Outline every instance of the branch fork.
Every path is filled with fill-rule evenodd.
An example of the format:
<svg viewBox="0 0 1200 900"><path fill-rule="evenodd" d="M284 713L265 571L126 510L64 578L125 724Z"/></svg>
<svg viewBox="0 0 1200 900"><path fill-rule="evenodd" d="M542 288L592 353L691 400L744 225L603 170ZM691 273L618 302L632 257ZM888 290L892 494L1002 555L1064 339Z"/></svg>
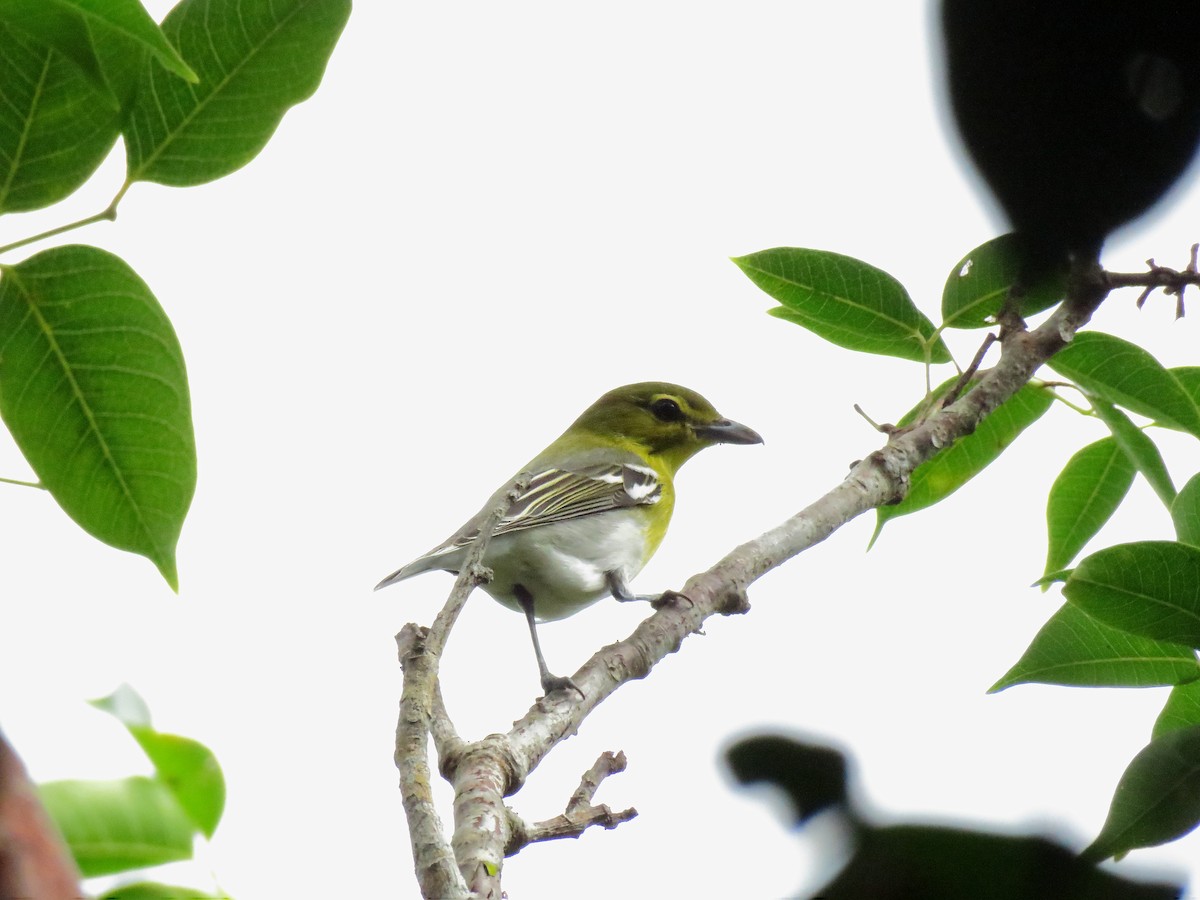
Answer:
<svg viewBox="0 0 1200 900"><path fill-rule="evenodd" d="M576 732L591 710L626 682L644 677L713 615L746 612L746 590L759 577L825 539L860 514L903 498L913 471L956 440L973 432L980 421L1027 383L1039 367L1071 340L1113 288L1134 286L1169 289L1178 295L1185 286L1200 284L1194 247L1192 262L1182 273L1156 266L1141 274L1106 273L1092 264L1077 266L1070 277L1066 299L1036 329L1003 329L998 339L1002 354L993 368L972 373L978 381L972 390L937 408L923 421L888 433L886 444L855 464L843 482L784 522L736 548L709 569L690 578L681 591L691 602L662 605L626 638L597 651L571 679L585 691L584 699L564 690L540 699L504 734L495 734L473 743L464 742L454 730L437 685L437 663L448 632L479 574L476 567L506 504L502 502L483 527L446 606L428 632L410 624L397 636L405 669L396 754L415 867L423 896L430 898L501 898L500 874L504 858L533 843L581 834L591 826L612 827L637 815L632 809L614 813L606 806L590 803L596 786L624 766L623 754L601 759L586 776L562 816L529 825L507 807L503 799L517 790L552 748ZM426 753L430 734L455 795L453 840L448 842L431 801Z"/></svg>

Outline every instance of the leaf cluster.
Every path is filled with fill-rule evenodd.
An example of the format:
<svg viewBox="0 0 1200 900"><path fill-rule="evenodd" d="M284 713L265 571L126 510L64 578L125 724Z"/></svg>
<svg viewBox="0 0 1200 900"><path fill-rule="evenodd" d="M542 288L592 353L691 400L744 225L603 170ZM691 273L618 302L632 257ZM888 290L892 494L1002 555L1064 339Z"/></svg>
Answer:
<svg viewBox="0 0 1200 900"><path fill-rule="evenodd" d="M151 724L150 713L141 697L126 685L112 694L92 702L95 707L117 718L142 749L154 770L151 776L138 775L107 781L65 780L44 783L38 787L42 801L58 827L82 874L86 877L114 874L192 858L196 837L212 838L224 810L225 782L216 758L208 748L193 739L156 730ZM214 897L183 888L144 882L111 890L99 900L169 897Z"/></svg>
<svg viewBox="0 0 1200 900"><path fill-rule="evenodd" d="M42 209L62 201L90 179L119 140L124 145L125 174L109 206L95 214L0 246L0 416L36 476L37 484L1 477L4 483L44 488L76 523L102 542L149 558L173 590L178 588L176 545L196 487L196 446L183 348L159 299L130 263L99 247L83 244L56 245L21 259L19 250L113 218L126 192L142 181L187 188L233 173L262 151L288 110L315 92L350 11L350 0L181 0L159 24L137 0L3 0L0 11L0 216ZM85 876L109 874L190 858L196 836L212 837L224 807L225 783L212 752L191 739L154 730L142 700L127 689L95 704L119 718L153 765L153 773L112 781L58 781L41 786L41 795ZM185 888L142 882L110 891L106 900L206 896Z"/></svg>
<svg viewBox="0 0 1200 900"><path fill-rule="evenodd" d="M84 245L57 246L16 262L5 258L32 243L116 216L118 204L132 185L146 181L177 186L199 185L235 171L260 153L288 109L314 93L350 10L350 0L183 0L157 25L138 0L7 0L0 13L0 215L40 209L63 200L89 179L120 138L125 146L126 174L109 207L97 214L0 247L0 414L41 485L84 530L110 545L148 557L174 589L178 582L175 548L196 484L196 454L184 357L176 333L153 291L127 262L100 248Z"/></svg>
<svg viewBox="0 0 1200 900"><path fill-rule="evenodd" d="M1200 557L1200 473L1178 491L1152 435L1164 428L1200 439L1200 367L1166 368L1142 347L1108 333L1084 332L1049 360L1058 380L1030 382L987 417L973 433L953 443L914 471L904 499L877 510L876 540L886 522L942 501L996 460L1014 440L1056 405L1101 421L1111 435L1081 448L1070 459L1050 490L1047 509L1048 547L1042 587L1061 581L1066 603L1041 629L1024 655L992 690L1028 682L1078 686L1132 687L1169 686L1173 689L1146 748L1135 757L1118 785L1107 822L1083 856L1096 860L1176 839L1200 824ZM1014 290L1023 277L1021 246L1008 234L972 250L951 270L942 295L942 323L936 326L920 312L898 281L872 266L841 255L808 249L776 248L733 260L754 282L782 305L769 312L848 349L934 364L951 360L942 336L945 329L979 329L996 325L1001 313L1032 316L1061 301L1068 285L1055 273ZM1117 511L1139 473L1169 510L1176 532L1176 541L1141 541L1098 550L1068 568ZM903 429L973 388L971 368L942 382L893 427ZM1062 393L1069 388L1083 397L1083 405L1067 402Z"/></svg>

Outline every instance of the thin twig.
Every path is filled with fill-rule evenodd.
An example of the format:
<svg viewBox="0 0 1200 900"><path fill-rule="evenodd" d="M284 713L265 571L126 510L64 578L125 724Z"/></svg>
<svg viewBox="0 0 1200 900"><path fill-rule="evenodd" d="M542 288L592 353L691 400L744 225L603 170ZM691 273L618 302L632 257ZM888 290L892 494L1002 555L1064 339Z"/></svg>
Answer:
<svg viewBox="0 0 1200 900"><path fill-rule="evenodd" d="M599 787L608 776L625 771L627 761L623 752L613 753L606 751L600 755L595 764L582 776L580 784L569 800L563 815L530 825L509 810L511 837L505 856L512 856L529 844L564 838L577 838L589 828L597 825L609 830L637 816L637 810L632 807L615 813L605 804L593 806L591 802Z"/></svg>
<svg viewBox="0 0 1200 900"><path fill-rule="evenodd" d="M994 333L989 332L985 337L980 347L966 370L962 372L950 390L942 399L939 405L943 408L952 404L957 400L961 393L976 375L988 350L998 339Z"/></svg>

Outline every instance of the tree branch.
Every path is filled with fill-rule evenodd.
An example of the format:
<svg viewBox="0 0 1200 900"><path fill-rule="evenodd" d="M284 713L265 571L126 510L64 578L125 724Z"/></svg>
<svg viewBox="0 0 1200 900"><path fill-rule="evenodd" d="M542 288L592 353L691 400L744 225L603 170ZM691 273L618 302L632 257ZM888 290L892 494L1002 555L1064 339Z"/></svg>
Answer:
<svg viewBox="0 0 1200 900"><path fill-rule="evenodd" d="M447 839L433 803L427 749L432 720L436 712L435 741L448 752L441 759L443 768L463 754L452 753L463 745L454 731L437 686L438 665L447 637L472 590L491 576L480 562L497 524L529 482L527 472L517 476L481 526L479 534L471 546L449 598L428 630L410 623L395 638L404 675L394 757L399 772L402 798L409 827L411 849L418 881L424 898L466 898L479 891L476 878L465 878L456 861L458 857ZM499 896L497 879L495 895Z"/></svg>
<svg viewBox="0 0 1200 900"><path fill-rule="evenodd" d="M777 527L738 547L708 570L694 576L683 586L684 599L660 607L625 639L598 650L572 678L584 693L583 699L568 691L539 699L506 735L491 735L454 753L447 742L441 766L456 791L454 853L475 896L500 897L499 871L504 857L535 840L582 833L568 815L529 827L504 805L503 798L516 792L548 752L563 739L575 733L590 711L625 682L643 677L711 616L747 612L746 588L758 578L824 539L864 512L904 498L912 471L955 441L972 433L984 418L1026 384L1041 365L1070 341L1112 289L1125 286L1161 287L1178 294L1186 284L1200 284L1196 271L1176 272L1157 267L1139 275L1108 274L1096 267L1081 266L1072 272L1067 297L1037 329L1005 328L1000 336L1001 356L995 367L980 375L977 387L911 427L891 432L886 445L856 464L842 483ZM595 823L604 824L603 814L595 812Z"/></svg>
<svg viewBox="0 0 1200 900"><path fill-rule="evenodd" d="M623 752L613 753L606 751L600 755L596 762L582 777L580 784L567 803L564 814L532 825L526 823L510 809L510 842L505 856L513 856L529 844L565 838L579 838L588 828L599 825L608 831L637 816L637 810L631 807L615 813L606 804L592 805L591 801L600 785L607 777L625 771L627 761Z"/></svg>

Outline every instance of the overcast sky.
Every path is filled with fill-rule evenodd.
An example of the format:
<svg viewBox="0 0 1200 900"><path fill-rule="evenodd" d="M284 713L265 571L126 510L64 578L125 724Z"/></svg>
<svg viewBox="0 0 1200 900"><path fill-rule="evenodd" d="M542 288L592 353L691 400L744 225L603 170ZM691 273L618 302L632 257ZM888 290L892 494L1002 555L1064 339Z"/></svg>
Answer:
<svg viewBox="0 0 1200 900"><path fill-rule="evenodd" d="M128 681L147 698L159 727L206 741L226 768L229 806L203 865L166 874L205 887L206 866L236 898L417 897L391 749L400 682L392 635L407 621L431 622L452 581L434 573L372 595L379 578L444 538L597 396L617 384L650 379L685 383L764 435L765 447L715 447L684 468L672 533L634 586L643 594L674 586L823 494L882 440L851 409L893 422L923 394L920 365L845 352L764 313L772 305L727 258L782 244L833 250L869 261L897 277L931 318L953 263L1002 229L975 192L939 114L926 7L900 3L581 4L358 3L317 97L291 112L264 154L239 173L199 189L135 186L115 222L68 236L119 252L148 281L175 324L188 361L201 475L179 549L180 595L173 595L148 561L104 547L78 530L41 491L3 489L4 595L28 626L0 633L0 720L36 778L120 777L145 766L124 732L82 702ZM512 898L698 896L780 896L823 877L809 840L786 831L763 797L731 790L718 756L735 735L779 726L843 745L854 754L860 792L879 817L967 820L1009 829L1052 830L1077 849L1096 835L1123 767L1145 743L1167 690L1089 691L1027 685L986 697L1062 599L1028 587L1043 571L1045 492L1071 453L1105 433L1097 423L1056 408L982 477L936 508L890 523L869 555L870 515L752 587L750 615L714 621L643 682L624 687L537 771L511 805L531 821L555 816L601 750L625 750L629 771L606 782L596 800L642 813L620 829L529 849L506 864L503 884ZM506 730L538 694L524 620L478 594L453 632L441 671L448 705L464 737ZM1200 196L1191 177L1162 213L1112 239L1104 260L1113 269L1138 270L1147 256L1181 267L1200 232ZM1197 320L1174 322L1172 299L1134 311L1134 292L1108 300L1094 324L1144 344L1167 365L1196 364ZM606 602L541 631L551 669L571 673L598 647L628 634L647 610ZM103 209L123 178L119 150L92 183L61 208L0 220L3 242ZM1171 536L1169 517L1142 481L1095 545ZM1200 838L1133 855L1119 868L1200 877ZM1194 440L1163 438L1178 485L1200 468ZM0 475L29 477L7 437L0 442ZM969 361L980 335L950 335L956 358Z"/></svg>

